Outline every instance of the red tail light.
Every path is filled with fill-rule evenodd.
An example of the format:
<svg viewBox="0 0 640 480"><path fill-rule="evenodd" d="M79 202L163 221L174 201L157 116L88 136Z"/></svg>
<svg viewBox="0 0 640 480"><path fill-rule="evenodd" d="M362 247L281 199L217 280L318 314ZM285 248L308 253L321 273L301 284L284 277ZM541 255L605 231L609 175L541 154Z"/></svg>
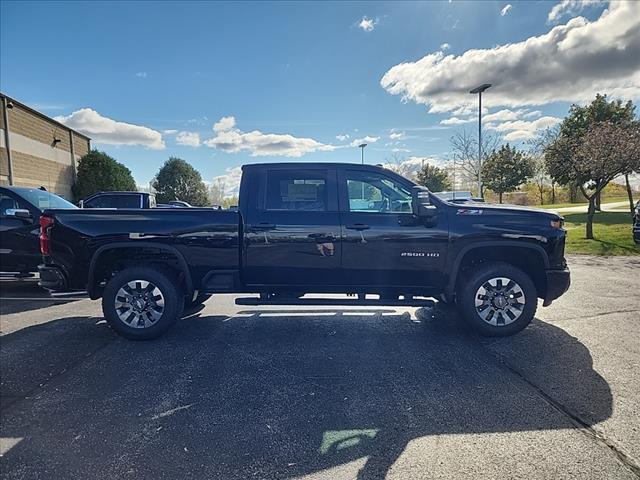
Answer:
<svg viewBox="0 0 640 480"><path fill-rule="evenodd" d="M49 236L51 227L55 224L54 218L46 216L41 216L39 221L40 225L40 233L39 237L40 243L40 250L42 255L48 255L51 253L50 242L50 238Z"/></svg>

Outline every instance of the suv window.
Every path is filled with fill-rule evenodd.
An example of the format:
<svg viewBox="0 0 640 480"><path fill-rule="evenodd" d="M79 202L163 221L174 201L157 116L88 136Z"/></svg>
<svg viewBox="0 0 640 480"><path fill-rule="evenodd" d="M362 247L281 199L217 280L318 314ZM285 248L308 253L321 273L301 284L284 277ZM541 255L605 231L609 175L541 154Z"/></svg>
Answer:
<svg viewBox="0 0 640 480"><path fill-rule="evenodd" d="M59 196L45 190L35 189L19 189L16 193L30 203L35 206L38 210L43 211L48 208L55 209L73 209L77 208L76 206ZM25 204L18 208L27 208ZM4 194L3 198L7 196Z"/></svg>
<svg viewBox="0 0 640 480"><path fill-rule="evenodd" d="M7 210L12 209L16 209L20 208L17 201L13 198L7 195L0 193L0 216L7 216Z"/></svg>
<svg viewBox="0 0 640 480"><path fill-rule="evenodd" d="M348 171L346 174L349 205L349 211L356 212L394 213L409 213L412 211L411 204L411 192L404 186L392 178L384 175L373 172L366 172Z"/></svg>
<svg viewBox="0 0 640 480"><path fill-rule="evenodd" d="M141 197L138 195L102 195L96 198L95 198L83 203L85 208L140 208L141 202Z"/></svg>
<svg viewBox="0 0 640 480"><path fill-rule="evenodd" d="M267 177L266 210L323 211L327 211L327 184L325 171L269 171Z"/></svg>

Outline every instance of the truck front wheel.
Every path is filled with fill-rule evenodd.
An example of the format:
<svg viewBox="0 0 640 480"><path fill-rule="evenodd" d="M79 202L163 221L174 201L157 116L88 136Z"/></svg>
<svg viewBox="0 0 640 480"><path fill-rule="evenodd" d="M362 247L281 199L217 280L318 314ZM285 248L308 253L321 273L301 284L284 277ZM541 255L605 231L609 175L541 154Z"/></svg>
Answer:
<svg viewBox="0 0 640 480"><path fill-rule="evenodd" d="M524 329L532 320L535 314L537 306L537 293L535 285L529 276L518 268L506 263L488 263L482 264L466 273L458 291L457 297L459 310L465 319L476 331L485 336L506 336L514 334Z"/></svg>
<svg viewBox="0 0 640 480"><path fill-rule="evenodd" d="M107 284L104 290L102 300L103 313L108 324L118 333L127 338L135 340L147 340L157 338L167 331L176 321L181 316L184 304L184 298L179 288L171 279L170 275L158 269L143 267L131 267L117 273Z"/></svg>

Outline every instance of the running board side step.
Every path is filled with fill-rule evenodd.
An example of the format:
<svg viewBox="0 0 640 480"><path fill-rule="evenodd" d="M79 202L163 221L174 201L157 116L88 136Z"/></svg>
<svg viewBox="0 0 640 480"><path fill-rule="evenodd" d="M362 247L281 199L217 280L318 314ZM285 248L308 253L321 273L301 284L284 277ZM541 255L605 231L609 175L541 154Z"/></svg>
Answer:
<svg viewBox="0 0 640 480"><path fill-rule="evenodd" d="M373 299L342 299L320 298L279 298L242 297L235 300L236 305L250 306L265 305L273 305L328 306L384 306L433 307L435 304L434 300L428 299L385 300Z"/></svg>

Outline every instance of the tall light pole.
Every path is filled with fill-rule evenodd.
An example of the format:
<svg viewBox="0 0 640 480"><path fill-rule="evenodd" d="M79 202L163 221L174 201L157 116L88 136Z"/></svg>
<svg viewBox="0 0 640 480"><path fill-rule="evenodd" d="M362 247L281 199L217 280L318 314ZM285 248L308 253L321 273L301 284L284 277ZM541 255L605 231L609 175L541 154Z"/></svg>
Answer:
<svg viewBox="0 0 640 480"><path fill-rule="evenodd" d="M478 196L482 198L482 177L481 173L482 165L482 130L481 126L482 98L482 93L492 86L491 84L485 83L469 91L470 94L478 94L479 103L478 126L478 138L479 136L478 145Z"/></svg>
<svg viewBox="0 0 640 480"><path fill-rule="evenodd" d="M364 149L367 145L367 143L363 143L358 146L361 150L361 162L363 166L364 164ZM362 180L361 185L361 199L364 200L365 198L365 194L364 183Z"/></svg>
<svg viewBox="0 0 640 480"><path fill-rule="evenodd" d="M367 145L367 143L363 143L358 146L361 150L361 162L363 166L364 164L364 149Z"/></svg>

